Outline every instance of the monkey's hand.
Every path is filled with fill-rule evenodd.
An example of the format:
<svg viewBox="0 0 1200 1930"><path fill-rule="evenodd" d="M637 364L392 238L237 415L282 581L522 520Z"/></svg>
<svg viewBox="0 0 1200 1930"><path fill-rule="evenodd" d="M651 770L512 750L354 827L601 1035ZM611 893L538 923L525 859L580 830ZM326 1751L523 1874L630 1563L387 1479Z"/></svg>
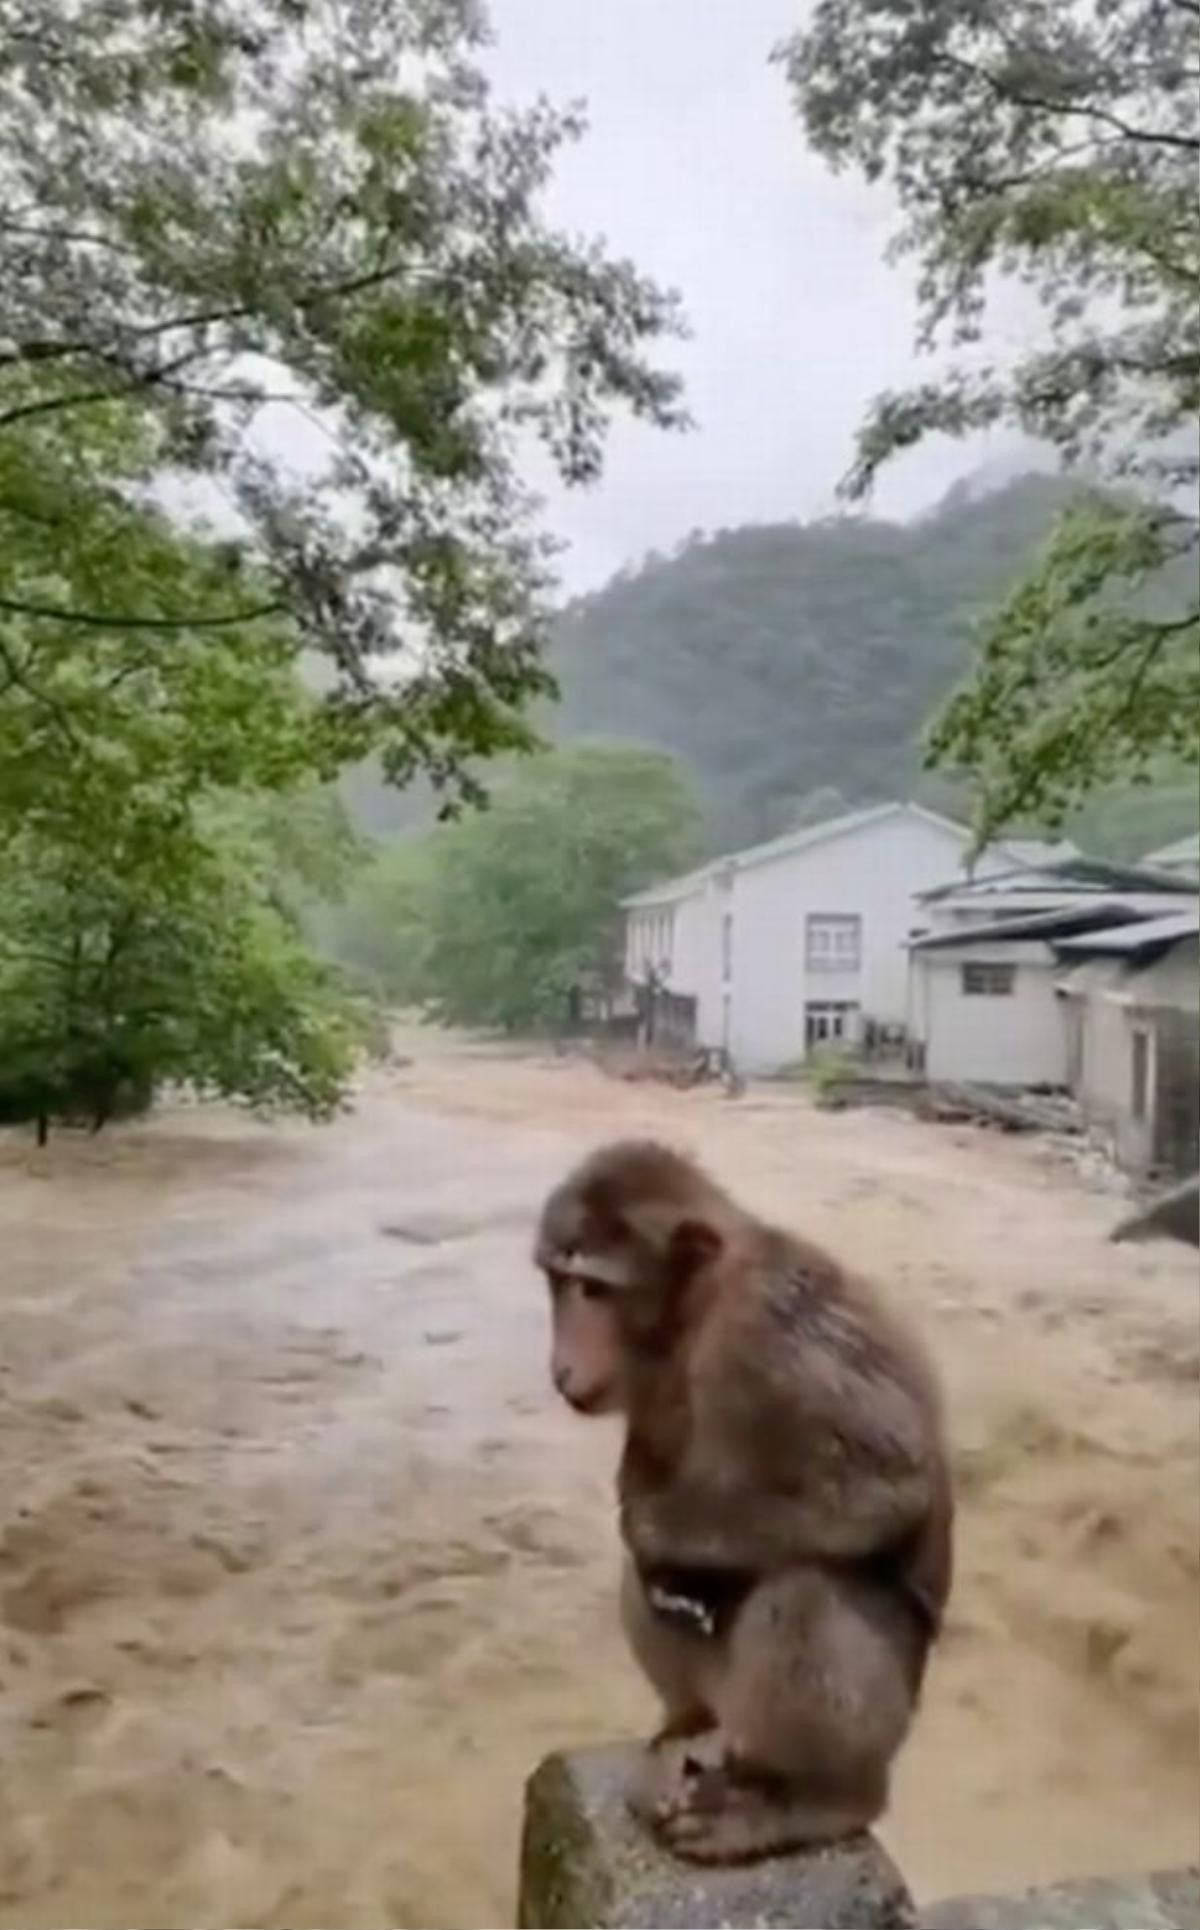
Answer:
<svg viewBox="0 0 1200 1930"><path fill-rule="evenodd" d="M656 1616L671 1626L682 1629L706 1639L713 1637L717 1633L716 1616L712 1607L694 1596L673 1589L666 1580L656 1580L646 1576L643 1581L647 1599Z"/></svg>
<svg viewBox="0 0 1200 1930"><path fill-rule="evenodd" d="M672 1568L640 1572L640 1579L648 1604L656 1616L670 1626L706 1640L723 1636L758 1578L754 1573L720 1568Z"/></svg>
<svg viewBox="0 0 1200 1930"><path fill-rule="evenodd" d="M621 1534L642 1573L685 1568L718 1570L756 1568L759 1564L747 1557L748 1543L737 1527L737 1510L677 1485L658 1492L626 1497L620 1511Z"/></svg>

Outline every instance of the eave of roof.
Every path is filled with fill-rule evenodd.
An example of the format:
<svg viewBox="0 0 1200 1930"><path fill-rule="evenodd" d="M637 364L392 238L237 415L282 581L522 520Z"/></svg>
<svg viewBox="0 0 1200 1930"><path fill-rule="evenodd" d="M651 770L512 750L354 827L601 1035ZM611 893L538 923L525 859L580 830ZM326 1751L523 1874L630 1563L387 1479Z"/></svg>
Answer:
<svg viewBox="0 0 1200 1930"><path fill-rule="evenodd" d="M1200 905L1193 910L1170 913L1158 918L1140 919L1132 923L1066 938L1055 945L1055 949L1067 953L1100 953L1133 956L1175 944L1191 937L1200 938Z"/></svg>
<svg viewBox="0 0 1200 1930"><path fill-rule="evenodd" d="M1200 832L1176 840L1144 856L1141 863L1152 868L1164 865L1168 867L1189 862L1200 863Z"/></svg>
<svg viewBox="0 0 1200 1930"><path fill-rule="evenodd" d="M966 880L957 879L918 895L921 903L939 903L950 897L977 900L996 894L1061 892L1065 896L1083 897L1099 893L1158 892L1173 895L1186 895L1195 891L1195 881L1173 873L1156 871L1145 867L1111 864L1104 860L1076 857L1045 865L1019 865L1001 872L992 872Z"/></svg>
<svg viewBox="0 0 1200 1930"><path fill-rule="evenodd" d="M777 860L898 815L915 816L951 834L966 848L970 835L966 828L918 804L901 800L867 807L784 834L766 842L724 855L695 870L652 886L621 900L624 910L652 906L678 900L727 868L741 870Z"/></svg>
<svg viewBox="0 0 1200 1930"><path fill-rule="evenodd" d="M1113 928L1138 921L1142 914L1117 900L1106 900L1098 903L1093 901L1084 906L1062 907L1028 916L1003 918L985 925L972 925L923 935L909 941L910 951L932 951L970 948L994 942L1038 939L1048 943L1092 930Z"/></svg>

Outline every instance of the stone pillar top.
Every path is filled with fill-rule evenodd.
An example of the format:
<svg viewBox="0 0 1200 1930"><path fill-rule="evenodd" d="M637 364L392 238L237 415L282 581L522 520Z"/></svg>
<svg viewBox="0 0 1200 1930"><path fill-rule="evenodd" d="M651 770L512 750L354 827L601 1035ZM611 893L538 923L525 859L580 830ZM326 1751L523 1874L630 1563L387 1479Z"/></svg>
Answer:
<svg viewBox="0 0 1200 1930"><path fill-rule="evenodd" d="M742 1930L907 1930L916 1921L911 1899L896 1867L876 1839L866 1834L839 1844L733 1867L707 1867L685 1862L656 1845L628 1811L624 1797L639 1753L633 1745L616 1745L550 1756L527 1783L518 1920L521 1930L592 1930L593 1925L632 1930L679 1925L679 1930Z"/></svg>

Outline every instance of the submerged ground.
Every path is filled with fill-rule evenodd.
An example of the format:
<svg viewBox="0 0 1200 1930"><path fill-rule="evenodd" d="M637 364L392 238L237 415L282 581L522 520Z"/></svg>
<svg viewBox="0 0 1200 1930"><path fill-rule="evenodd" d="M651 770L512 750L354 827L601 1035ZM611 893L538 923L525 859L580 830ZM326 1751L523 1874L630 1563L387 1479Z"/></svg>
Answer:
<svg viewBox="0 0 1200 1930"><path fill-rule="evenodd" d="M0 1930L46 1926L472 1926L510 1922L522 1780L542 1752L646 1726L651 1710L615 1627L611 1424L577 1422L549 1396L544 1308L526 1253L540 1193L579 1150L617 1132L653 1130L697 1151L749 1200L878 1275L921 1321L947 1374L963 1503L959 1580L951 1626L899 1776L887 1836L923 1896L1197 1858L1196 1635L1200 1580L1197 1280L1191 1250L1106 1246L1118 1205L1041 1144L863 1112L827 1117L789 1093L752 1093L741 1102L611 1082L580 1063L549 1063L416 1035L409 1064L371 1075L352 1115L330 1129L259 1126L223 1109L181 1108L94 1141L64 1135L40 1153L13 1135L0 1138Z"/></svg>

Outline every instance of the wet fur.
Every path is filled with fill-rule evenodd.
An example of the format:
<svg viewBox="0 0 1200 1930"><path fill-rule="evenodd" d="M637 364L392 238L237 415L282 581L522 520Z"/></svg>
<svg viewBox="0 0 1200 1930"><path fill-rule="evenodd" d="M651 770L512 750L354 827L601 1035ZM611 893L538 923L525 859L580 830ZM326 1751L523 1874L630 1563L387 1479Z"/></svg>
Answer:
<svg viewBox="0 0 1200 1930"><path fill-rule="evenodd" d="M628 1560L622 1586L622 1616L634 1654L663 1699L663 1721L631 1800L640 1815L677 1852L699 1861L735 1861L852 1833L871 1824L886 1805L890 1764L908 1731L951 1583L952 1502L935 1380L919 1346L868 1287L824 1252L749 1216L691 1162L654 1143L604 1148L550 1198L539 1235L538 1260L547 1267L568 1250L582 1278L591 1257L615 1286L607 1303L627 1430L617 1481ZM570 1353L570 1311L557 1344Z"/></svg>

